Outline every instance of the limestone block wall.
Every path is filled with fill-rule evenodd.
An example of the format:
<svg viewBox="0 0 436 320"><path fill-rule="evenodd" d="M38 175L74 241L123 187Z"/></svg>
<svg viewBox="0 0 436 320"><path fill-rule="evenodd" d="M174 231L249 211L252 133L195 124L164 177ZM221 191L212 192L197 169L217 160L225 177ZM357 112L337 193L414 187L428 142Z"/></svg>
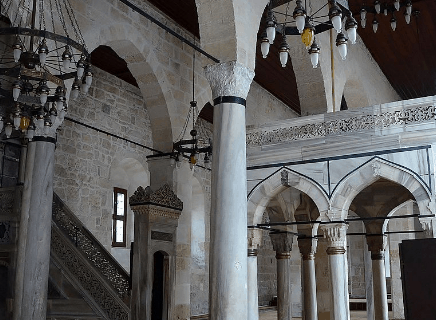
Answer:
<svg viewBox="0 0 436 320"><path fill-rule="evenodd" d="M113 204L113 187L120 187L128 190L128 197L132 194L138 185L149 186L146 158L151 152L143 148L74 123L66 119L58 135L58 140L55 159L54 190L94 235L109 250L111 246L111 239ZM92 126L148 146L152 146L152 140L149 117L139 89L103 71L94 68L95 72L93 84L87 96L80 96L77 101L70 101L67 116ZM127 241L128 247L133 239L133 214L129 212L127 218L129 228ZM128 258L128 251L118 257L123 265L127 268Z"/></svg>
<svg viewBox="0 0 436 320"><path fill-rule="evenodd" d="M275 295L277 297L277 263L270 236L268 231L263 231L262 238L262 242L259 248L258 255L258 284L259 306L264 306L268 305Z"/></svg>
<svg viewBox="0 0 436 320"><path fill-rule="evenodd" d="M349 271L349 277L348 281L349 285L349 293L351 298L365 299L365 271L364 250L366 250L366 240L364 236L360 235L358 236L347 236L347 252ZM347 232L350 233L359 233L366 232L362 222L353 222L349 224ZM357 215L353 215L348 217L357 217Z"/></svg>
<svg viewBox="0 0 436 320"><path fill-rule="evenodd" d="M254 125L258 125L272 121L281 120L299 117L297 113L263 88L260 85L253 81L250 88L247 98L246 111L246 126Z"/></svg>

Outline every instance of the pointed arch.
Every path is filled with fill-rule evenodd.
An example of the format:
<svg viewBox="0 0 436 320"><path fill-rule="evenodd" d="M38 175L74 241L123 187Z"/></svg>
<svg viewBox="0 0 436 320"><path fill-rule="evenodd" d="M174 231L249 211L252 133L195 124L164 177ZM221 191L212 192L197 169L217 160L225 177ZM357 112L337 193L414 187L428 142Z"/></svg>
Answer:
<svg viewBox="0 0 436 320"><path fill-rule="evenodd" d="M353 199L364 189L372 184L380 178L386 179L404 187L412 194L420 209L421 214L427 214L430 210L428 207L431 201L432 196L429 188L418 174L405 167L378 157L374 157L346 175L338 184L333 191L331 199L332 208L335 208L335 212L339 211L338 213L342 219L345 219Z"/></svg>
<svg viewBox="0 0 436 320"><path fill-rule="evenodd" d="M248 202L247 206L248 214L248 225L254 225L260 223L262 218L263 213L270 200L286 188L292 187L304 193L310 197L318 208L319 212L326 212L329 208L329 202L327 194L317 182L312 179L286 167L282 167L256 185L250 192L248 196Z"/></svg>

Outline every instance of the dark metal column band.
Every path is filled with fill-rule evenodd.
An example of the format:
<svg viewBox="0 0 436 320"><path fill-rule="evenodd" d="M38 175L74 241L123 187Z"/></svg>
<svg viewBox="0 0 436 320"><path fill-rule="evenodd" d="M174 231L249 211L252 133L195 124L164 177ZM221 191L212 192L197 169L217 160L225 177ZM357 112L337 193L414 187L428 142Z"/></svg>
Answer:
<svg viewBox="0 0 436 320"><path fill-rule="evenodd" d="M344 247L329 247L326 251L328 255L332 255L343 254L347 251L346 250Z"/></svg>
<svg viewBox="0 0 436 320"><path fill-rule="evenodd" d="M258 250L256 249L248 249L248 257L254 257L258 255Z"/></svg>
<svg viewBox="0 0 436 320"><path fill-rule="evenodd" d="M384 260L385 255L384 251L380 251L382 252L372 252L371 255L371 259L374 260Z"/></svg>
<svg viewBox="0 0 436 320"><path fill-rule="evenodd" d="M213 100L215 106L224 103L231 103L243 105L245 108L246 104L246 100L240 97L232 96L220 96L216 98Z"/></svg>
<svg viewBox="0 0 436 320"><path fill-rule="evenodd" d="M56 139L52 137L37 136L33 137L32 141L29 142L40 141L47 142L51 143L56 144Z"/></svg>
<svg viewBox="0 0 436 320"><path fill-rule="evenodd" d="M285 259L290 259L291 257L291 252L276 252L276 259L280 260Z"/></svg>
<svg viewBox="0 0 436 320"><path fill-rule="evenodd" d="M315 259L315 255L313 253L310 253L306 254L302 254L302 259L305 260L313 260Z"/></svg>

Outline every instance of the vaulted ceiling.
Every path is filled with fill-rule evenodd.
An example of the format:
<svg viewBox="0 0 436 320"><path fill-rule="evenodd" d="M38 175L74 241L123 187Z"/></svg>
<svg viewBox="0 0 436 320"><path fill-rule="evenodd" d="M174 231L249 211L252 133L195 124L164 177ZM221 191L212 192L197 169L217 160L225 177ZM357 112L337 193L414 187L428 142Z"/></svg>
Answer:
<svg viewBox="0 0 436 320"><path fill-rule="evenodd" d="M397 29L394 33L390 27L391 15L386 16L382 14L378 15L379 27L375 35L372 29L373 14L368 13L366 29L359 26L358 32L369 51L401 98L408 99L432 95L436 95L436 61L435 57L436 47L436 20L434 16L436 12L436 0L413 0L413 10L419 10L419 16L413 16L410 25L406 24L403 14L404 8L395 13L398 23ZM260 46L257 46L256 71L255 81L281 100L295 111L300 112L300 107L295 75L290 61L286 68L281 68L278 56L279 40L275 42L267 59L262 58L260 52ZM190 32L199 37L198 21L195 0L147 0L169 17ZM349 7L356 19L360 21L359 12L365 0L348 0ZM392 5L393 0L386 0L385 4ZM290 0L273 0L277 2L286 2ZM263 32L264 26L259 29Z"/></svg>

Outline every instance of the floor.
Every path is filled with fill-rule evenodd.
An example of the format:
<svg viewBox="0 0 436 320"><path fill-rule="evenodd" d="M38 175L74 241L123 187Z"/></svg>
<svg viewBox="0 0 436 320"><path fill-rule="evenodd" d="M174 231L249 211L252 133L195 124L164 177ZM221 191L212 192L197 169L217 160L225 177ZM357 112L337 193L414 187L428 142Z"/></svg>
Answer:
<svg viewBox="0 0 436 320"><path fill-rule="evenodd" d="M277 311L275 310L270 310L266 311L260 312L259 316L259 320L276 320L277 318ZM351 314L351 320L360 320L367 319L367 316L366 311L352 311ZM294 320L301 319L302 318L293 318L293 320L296 319Z"/></svg>

